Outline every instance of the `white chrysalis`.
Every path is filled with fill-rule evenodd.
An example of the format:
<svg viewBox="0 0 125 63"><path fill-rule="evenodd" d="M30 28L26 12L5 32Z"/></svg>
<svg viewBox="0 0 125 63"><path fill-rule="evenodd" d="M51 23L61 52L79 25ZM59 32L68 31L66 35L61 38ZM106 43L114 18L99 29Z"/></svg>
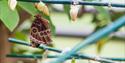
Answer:
<svg viewBox="0 0 125 63"><path fill-rule="evenodd" d="M70 14L72 21L76 21L78 12L79 10L79 6L77 5L71 5Z"/></svg>

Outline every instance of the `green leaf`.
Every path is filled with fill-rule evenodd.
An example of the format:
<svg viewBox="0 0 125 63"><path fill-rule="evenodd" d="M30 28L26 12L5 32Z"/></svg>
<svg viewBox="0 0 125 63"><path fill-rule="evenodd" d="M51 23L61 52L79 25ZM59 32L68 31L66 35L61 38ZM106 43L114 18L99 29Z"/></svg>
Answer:
<svg viewBox="0 0 125 63"><path fill-rule="evenodd" d="M21 32L18 32L18 30L15 34L15 38L20 39L26 41L27 39L27 35Z"/></svg>
<svg viewBox="0 0 125 63"><path fill-rule="evenodd" d="M95 23L100 24L97 26L102 27L110 23L111 21L111 17L109 11L100 6L95 6L95 7L98 12L97 17L97 21L99 21Z"/></svg>
<svg viewBox="0 0 125 63"><path fill-rule="evenodd" d="M51 28L52 34L53 35L57 34L55 33L56 31L55 25L53 24L51 20L50 21L49 19Z"/></svg>
<svg viewBox="0 0 125 63"><path fill-rule="evenodd" d="M56 30L55 26L52 21L50 16L46 15L45 14L41 12L42 17L43 17L49 21L51 30L52 31L52 35L55 35Z"/></svg>
<svg viewBox="0 0 125 63"><path fill-rule="evenodd" d="M70 13L70 5L64 5L63 8L64 6L64 11L68 16L69 20L71 20Z"/></svg>
<svg viewBox="0 0 125 63"><path fill-rule="evenodd" d="M110 38L111 37L107 36L105 37L104 37L99 40L98 41L96 45L97 45L97 53L99 54L106 43Z"/></svg>
<svg viewBox="0 0 125 63"><path fill-rule="evenodd" d="M17 10L12 11L12 10L9 9L8 2L5 0L4 1L0 1L0 18L7 28L11 31L15 30L14 29L17 25L19 21L19 16Z"/></svg>
<svg viewBox="0 0 125 63"><path fill-rule="evenodd" d="M72 58L71 63L76 63L75 58Z"/></svg>
<svg viewBox="0 0 125 63"><path fill-rule="evenodd" d="M34 7L33 3L25 2L18 2L18 4L19 6L30 14L34 16L34 15L38 13L37 9Z"/></svg>
<svg viewBox="0 0 125 63"><path fill-rule="evenodd" d="M50 16L48 16L43 13L39 11L34 7L33 3L23 2L19 2L18 5L29 13L34 16L34 15L39 14L41 13L42 17L47 18L45 19L49 20L50 26L51 26L52 34L55 35L55 28L54 24L53 24L51 19Z"/></svg>

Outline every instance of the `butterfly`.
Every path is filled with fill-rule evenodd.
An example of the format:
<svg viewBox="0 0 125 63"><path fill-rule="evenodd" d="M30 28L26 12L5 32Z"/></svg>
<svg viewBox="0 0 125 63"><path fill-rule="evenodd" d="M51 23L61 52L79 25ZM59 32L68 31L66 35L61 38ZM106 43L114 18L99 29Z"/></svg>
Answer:
<svg viewBox="0 0 125 63"><path fill-rule="evenodd" d="M40 44L44 44L47 45L51 44L52 40L51 39L51 32L48 20L47 20L43 18L42 18L40 14L36 14L38 15L35 15L35 19L32 24L31 27L30 32L30 36L31 46L34 47L39 47Z"/></svg>

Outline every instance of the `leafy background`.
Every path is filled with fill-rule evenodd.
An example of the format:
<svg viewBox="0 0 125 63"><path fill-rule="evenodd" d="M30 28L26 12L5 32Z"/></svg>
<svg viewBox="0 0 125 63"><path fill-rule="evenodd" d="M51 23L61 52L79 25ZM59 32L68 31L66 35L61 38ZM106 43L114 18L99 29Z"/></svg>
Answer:
<svg viewBox="0 0 125 63"><path fill-rule="evenodd" d="M12 37L30 42L29 39L29 33L30 25L31 25L34 18L33 16L39 13L45 18L49 20L53 36L52 38L53 40L54 47L62 49L70 46L71 47L72 47L77 43L81 41L86 37L98 30L102 28L110 23L121 16L124 15L125 11L123 11L119 12L108 9L104 8L106 7L91 6L95 9L86 10L86 6L81 6L79 10L77 22L73 23L71 21L70 14L69 16L70 9L70 5L59 5L63 8L59 9L57 8L58 4L55 8L55 6L51 4L47 4L51 13L50 16L47 16L40 12L34 7L34 3L24 2L18 1L18 3L16 8L14 11L10 10L9 6L8 5L8 1L6 0L0 0L0 23L2 29L2 25L3 26L8 30L5 30L1 29L0 31L1 32L0 36L2 37L0 41L1 41L3 45L4 43L8 42L3 40L7 40L8 37ZM123 51L124 51L125 47L124 46L124 35L123 37L119 39L119 37L106 36L99 40L97 44L95 45L90 46L90 47L84 50L79 51L82 52L88 53L92 54L102 54L105 56L113 56L117 57L116 55L117 55L116 53L112 53L112 51L111 52L109 55L107 51L104 50L108 49L109 51L108 47L110 47L110 50L115 50L114 51L117 49L117 52L122 50ZM42 54L43 50L38 49L16 44L12 44L11 46L8 46L5 44L5 46L0 46L3 47L9 47L7 48L4 49L8 50L8 48L11 47L11 52L8 53L23 54ZM86 29L86 27L90 28L91 29L87 31L81 36L77 35L82 29ZM125 31L125 29L123 26L121 29L117 30L117 32L121 31ZM6 38L1 35L4 33L4 35L7 35L6 39L2 40L2 38ZM123 56L124 52L121 52L118 57L119 57ZM110 45L113 46L118 46L115 48L111 48ZM72 32L78 32L75 34L69 34ZM61 33L58 31L62 31L66 33ZM62 46L60 46L60 44L65 44ZM86 0L89 1L93 1L91 0ZM3 51L2 47L1 50L2 51ZM72 44L72 45L69 44L73 43ZM88 32L90 33L85 33ZM83 35L86 34L88 35ZM3 61L2 63L4 63ZM118 44L120 45L117 45Z"/></svg>

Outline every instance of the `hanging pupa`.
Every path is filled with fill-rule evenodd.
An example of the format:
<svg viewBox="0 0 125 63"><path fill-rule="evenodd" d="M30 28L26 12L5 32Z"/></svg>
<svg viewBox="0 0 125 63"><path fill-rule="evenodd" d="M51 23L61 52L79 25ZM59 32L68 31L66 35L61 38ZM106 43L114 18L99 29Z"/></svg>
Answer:
<svg viewBox="0 0 125 63"><path fill-rule="evenodd" d="M76 21L77 19L77 17L79 9L79 5L78 4L77 6L78 2L79 1L73 0L73 5L70 6L70 13L71 19L72 21Z"/></svg>
<svg viewBox="0 0 125 63"><path fill-rule="evenodd" d="M45 15L49 16L49 10L47 6L46 7L46 3L45 5L44 3L40 1L39 3L35 3L35 7L40 11L44 13Z"/></svg>
<svg viewBox="0 0 125 63"><path fill-rule="evenodd" d="M72 21L76 21L78 12L78 9L76 5L71 5L70 14Z"/></svg>
<svg viewBox="0 0 125 63"><path fill-rule="evenodd" d="M8 0L8 4L11 10L14 10L15 9L17 4L17 0Z"/></svg>
<svg viewBox="0 0 125 63"><path fill-rule="evenodd" d="M52 41L51 38L51 32L48 20L45 19L41 17L42 16L38 14L38 15L35 16L35 20L33 22L31 26L30 32L30 36L31 46L33 47L37 47L41 44L48 45L50 45Z"/></svg>

